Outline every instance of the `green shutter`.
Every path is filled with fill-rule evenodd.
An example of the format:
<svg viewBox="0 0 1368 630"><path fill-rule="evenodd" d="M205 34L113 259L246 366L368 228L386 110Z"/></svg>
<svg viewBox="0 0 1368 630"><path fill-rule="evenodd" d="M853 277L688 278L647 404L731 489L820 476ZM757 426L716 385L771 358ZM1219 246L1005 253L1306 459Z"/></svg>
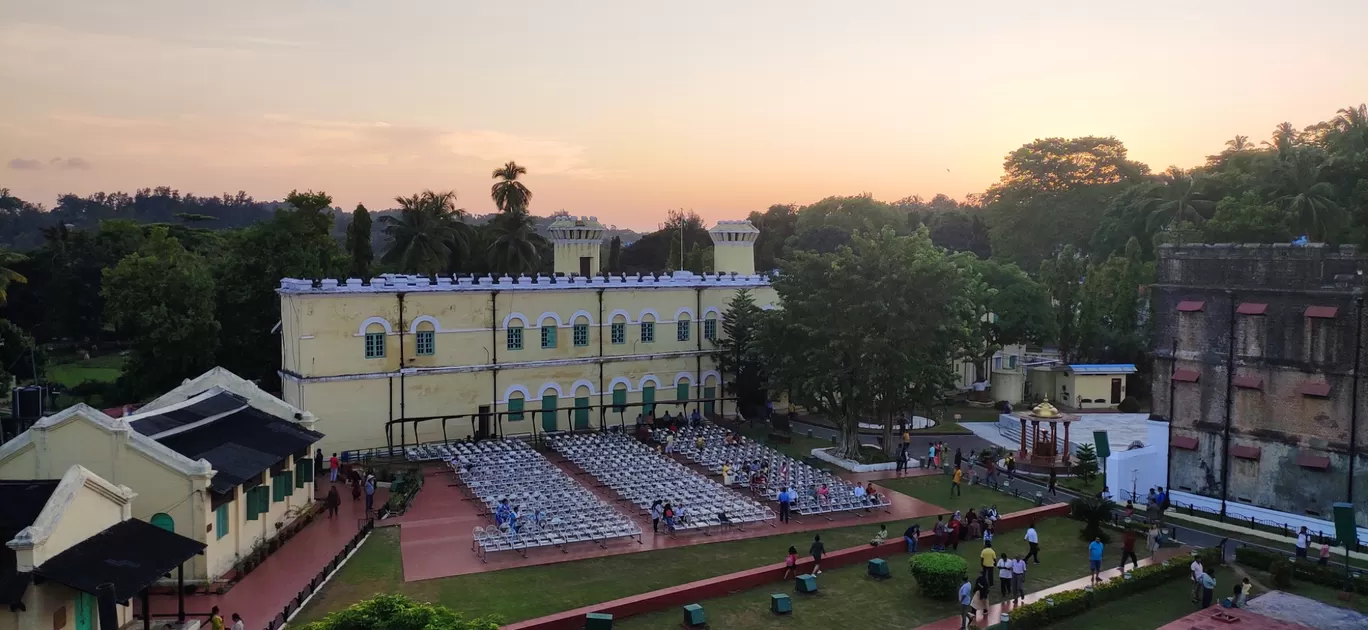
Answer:
<svg viewBox="0 0 1368 630"><path fill-rule="evenodd" d="M589 407L590 403L588 397L577 397L575 400L575 410L574 414L575 424L575 429L585 429L589 428Z"/></svg>
<svg viewBox="0 0 1368 630"><path fill-rule="evenodd" d="M313 460L310 458L305 458L296 461L295 488L303 488L306 483L313 481L314 469Z"/></svg>
<svg viewBox="0 0 1368 630"><path fill-rule="evenodd" d="M655 386L645 386L642 390L642 400L643 404L642 411L643 415L653 415L655 396Z"/></svg>
<svg viewBox="0 0 1368 630"><path fill-rule="evenodd" d="M676 386L677 391L676 396L677 396L676 400L681 401L686 401L690 399L690 383L681 383Z"/></svg>
<svg viewBox="0 0 1368 630"><path fill-rule="evenodd" d="M273 502L279 502L284 501L292 495L293 491L293 476L292 471L284 470L277 475L272 477L274 493Z"/></svg>
<svg viewBox="0 0 1368 630"><path fill-rule="evenodd" d="M510 421L520 421L524 419L523 413L524 405L524 399L520 398L512 398L507 401L508 410L509 412L508 417Z"/></svg>
<svg viewBox="0 0 1368 630"><path fill-rule="evenodd" d="M716 387L704 387L704 393L703 397L705 400L703 413L710 416L714 413L714 400L716 396Z"/></svg>
<svg viewBox="0 0 1368 630"><path fill-rule="evenodd" d="M259 505L258 499L259 495L257 491L259 487L244 491L244 495L246 514L246 520L252 521L257 519L261 511Z"/></svg>
<svg viewBox="0 0 1368 630"><path fill-rule="evenodd" d="M621 412L625 411L626 405L627 389L618 389L613 391L612 398L614 407L614 411Z"/></svg>
<svg viewBox="0 0 1368 630"><path fill-rule="evenodd" d="M216 522L215 526L217 539L221 539L229 533L229 509L230 503L226 503L216 508Z"/></svg>
<svg viewBox="0 0 1368 630"><path fill-rule="evenodd" d="M542 397L542 417L543 431L552 432L557 430L556 408L558 404L558 397L554 394L545 393Z"/></svg>

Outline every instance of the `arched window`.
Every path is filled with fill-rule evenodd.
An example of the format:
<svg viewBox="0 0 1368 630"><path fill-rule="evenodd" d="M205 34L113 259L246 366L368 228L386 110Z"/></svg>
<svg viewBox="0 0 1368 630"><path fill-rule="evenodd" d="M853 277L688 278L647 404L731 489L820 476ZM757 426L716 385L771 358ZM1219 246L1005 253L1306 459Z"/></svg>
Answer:
<svg viewBox="0 0 1368 630"><path fill-rule="evenodd" d="M418 324L417 331L415 335L416 347L416 354L419 356L433 356L435 353L435 327L431 322L425 321Z"/></svg>
<svg viewBox="0 0 1368 630"><path fill-rule="evenodd" d="M703 333L706 340L711 341L717 341L718 337L718 320L716 315L709 313L704 321Z"/></svg>
<svg viewBox="0 0 1368 630"><path fill-rule="evenodd" d="M575 347L587 347L589 344L589 335L590 327L589 318L583 315L579 315L574 319L572 331L573 343Z"/></svg>
<svg viewBox="0 0 1368 630"><path fill-rule="evenodd" d="M156 513L151 517L149 522L153 525L169 532L174 532L174 520L170 515L163 513Z"/></svg>
<svg viewBox="0 0 1368 630"><path fill-rule="evenodd" d="M625 344L626 338L625 330L627 323L626 317L622 315L614 315L611 325L611 343L615 345Z"/></svg>
<svg viewBox="0 0 1368 630"><path fill-rule="evenodd" d="M690 331L691 321L687 315L681 315L677 322L677 341L682 342L686 342L690 340Z"/></svg>
<svg viewBox="0 0 1368 630"><path fill-rule="evenodd" d="M653 343L655 340L655 317L649 314L644 314L640 323L640 341L643 343Z"/></svg>
<svg viewBox="0 0 1368 630"><path fill-rule="evenodd" d="M540 325L541 348L546 349L554 349L557 345L557 323L555 319L548 317L541 321Z"/></svg>
<svg viewBox="0 0 1368 630"><path fill-rule="evenodd" d="M373 323L366 327L364 338L365 359L375 359L384 358L386 354L386 332L383 326L377 323Z"/></svg>

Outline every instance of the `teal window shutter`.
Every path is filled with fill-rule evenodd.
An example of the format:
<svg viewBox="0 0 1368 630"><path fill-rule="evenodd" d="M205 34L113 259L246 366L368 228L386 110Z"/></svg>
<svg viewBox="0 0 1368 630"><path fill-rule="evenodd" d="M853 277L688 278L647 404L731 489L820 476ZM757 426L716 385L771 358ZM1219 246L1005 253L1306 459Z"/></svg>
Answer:
<svg viewBox="0 0 1368 630"><path fill-rule="evenodd" d="M229 512L228 508L232 504L226 503L217 507L216 514L216 522L215 526L217 539L221 539L229 533Z"/></svg>

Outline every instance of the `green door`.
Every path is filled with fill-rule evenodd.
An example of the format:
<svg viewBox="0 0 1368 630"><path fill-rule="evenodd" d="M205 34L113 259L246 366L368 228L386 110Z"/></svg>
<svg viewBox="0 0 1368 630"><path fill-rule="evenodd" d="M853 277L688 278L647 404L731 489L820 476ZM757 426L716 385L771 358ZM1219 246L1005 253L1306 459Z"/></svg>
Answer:
<svg viewBox="0 0 1368 630"><path fill-rule="evenodd" d="M558 404L558 399L556 395L552 394L543 394L542 401L542 415L543 431L549 432L553 432L557 430L556 408Z"/></svg>
<svg viewBox="0 0 1368 630"><path fill-rule="evenodd" d="M95 597L87 593L82 592L77 594L75 605L75 630L95 630L96 626L96 601Z"/></svg>
<svg viewBox="0 0 1368 630"><path fill-rule="evenodd" d="M704 395L705 401L703 405L703 413L707 416L711 417L714 413L714 401L716 394L716 387L709 386L704 388Z"/></svg>
<svg viewBox="0 0 1368 630"><path fill-rule="evenodd" d="M642 390L643 415L653 415L655 398L655 386L645 386Z"/></svg>
<svg viewBox="0 0 1368 630"><path fill-rule="evenodd" d="M151 516L150 523L153 525L163 529L166 531L174 533L174 519L167 514L163 513L158 513Z"/></svg>
<svg viewBox="0 0 1368 630"><path fill-rule="evenodd" d="M576 430L589 428L590 416L589 401L589 397L578 397L575 399L574 426Z"/></svg>
<svg viewBox="0 0 1368 630"><path fill-rule="evenodd" d="M691 398L690 393L690 384L686 383L681 383L676 386L676 400L680 402L681 409L687 409L687 401Z"/></svg>

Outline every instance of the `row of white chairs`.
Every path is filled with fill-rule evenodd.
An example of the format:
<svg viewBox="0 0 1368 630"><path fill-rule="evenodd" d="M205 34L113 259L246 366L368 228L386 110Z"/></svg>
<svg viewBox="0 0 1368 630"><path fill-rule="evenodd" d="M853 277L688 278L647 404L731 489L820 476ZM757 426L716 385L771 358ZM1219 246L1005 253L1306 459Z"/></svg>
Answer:
<svg viewBox="0 0 1368 630"><path fill-rule="evenodd" d="M656 500L670 505L679 518L666 524L667 531L700 530L707 534L712 530L758 522L772 522L777 516L772 509L731 490L678 462L662 456L640 441L624 435L591 434L587 435L561 435L553 439L552 448L641 510L649 512Z"/></svg>
<svg viewBox="0 0 1368 630"><path fill-rule="evenodd" d="M733 483L748 486L758 495L776 502L781 490L786 487L796 492L797 497L791 508L798 515L813 515L890 507L890 501L884 493L861 494L855 490L858 486L826 471L818 469L739 434L732 434L732 443L727 443L728 430L710 423L697 428L685 427L678 430L670 441L669 430L663 429L654 430L652 437L657 442L669 442L671 451L679 454L717 474L722 474L725 466L729 465ZM743 467L747 465L767 470L767 480L763 486L751 485ZM699 437L704 444L699 449ZM820 491L824 485L827 492Z"/></svg>
<svg viewBox="0 0 1368 630"><path fill-rule="evenodd" d="M515 550L525 556L529 548L555 546L567 553L566 544L590 541L605 547L609 539L628 537L642 543L642 527L579 484L562 470L523 442L515 440L488 440L475 443L449 444L448 463L469 498L479 501L485 515L495 518L495 525L473 528L472 549L484 562L492 552Z"/></svg>

